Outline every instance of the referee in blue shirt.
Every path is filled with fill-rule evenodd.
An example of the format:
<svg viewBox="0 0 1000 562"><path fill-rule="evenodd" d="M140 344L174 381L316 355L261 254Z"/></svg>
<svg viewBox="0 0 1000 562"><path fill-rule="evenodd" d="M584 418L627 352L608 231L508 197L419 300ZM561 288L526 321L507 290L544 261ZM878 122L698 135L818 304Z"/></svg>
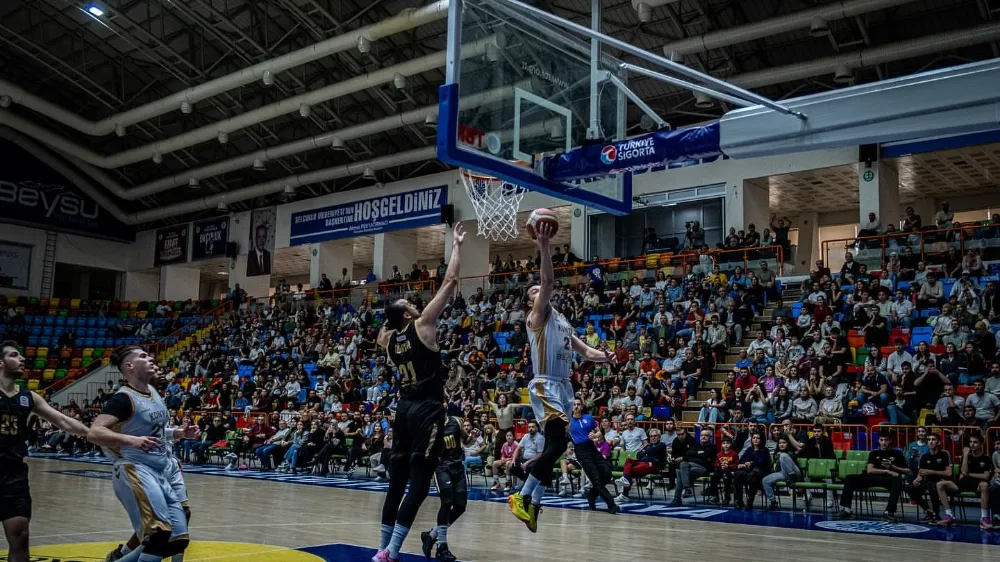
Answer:
<svg viewBox="0 0 1000 562"><path fill-rule="evenodd" d="M589 491L587 499L591 510L596 510L596 500L599 495L608 506L608 512L612 514L618 513L619 509L615 503L613 495L607 490L606 485L611 481L611 468L607 460L600 453L590 437L593 432L601 431L599 425L591 415L584 412L583 405L580 399L575 399L570 424L570 436L574 444L576 457L583 471L591 481L592 486Z"/></svg>

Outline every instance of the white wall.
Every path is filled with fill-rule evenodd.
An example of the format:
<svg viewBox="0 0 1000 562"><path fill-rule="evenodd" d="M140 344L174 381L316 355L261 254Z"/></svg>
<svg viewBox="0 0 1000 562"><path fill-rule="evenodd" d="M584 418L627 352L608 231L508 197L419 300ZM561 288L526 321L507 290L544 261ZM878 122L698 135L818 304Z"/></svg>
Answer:
<svg viewBox="0 0 1000 562"><path fill-rule="evenodd" d="M130 244L59 233L57 239L56 262L116 271L126 271L130 269L131 260L135 253L135 244ZM152 246L148 252L152 254Z"/></svg>
<svg viewBox="0 0 1000 562"><path fill-rule="evenodd" d="M139 271L131 271L124 274L124 288L122 292L122 299L130 301L155 301L159 300L159 287L160 277L157 272Z"/></svg>
<svg viewBox="0 0 1000 562"><path fill-rule="evenodd" d="M32 246L29 280L29 290L22 290L4 289L3 294L10 296L37 296L41 293L43 264L46 241L46 231L19 226L0 223L0 240Z"/></svg>

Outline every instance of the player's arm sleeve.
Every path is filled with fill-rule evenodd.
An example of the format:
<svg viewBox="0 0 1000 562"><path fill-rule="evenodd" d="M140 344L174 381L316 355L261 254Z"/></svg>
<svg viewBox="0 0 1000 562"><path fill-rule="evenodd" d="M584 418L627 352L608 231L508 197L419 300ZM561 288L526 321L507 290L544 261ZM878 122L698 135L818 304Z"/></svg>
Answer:
<svg viewBox="0 0 1000 562"><path fill-rule="evenodd" d="M116 393L106 402L102 414L112 416L123 422L124 421L130 419L133 413L133 408L132 401L124 394L120 393Z"/></svg>

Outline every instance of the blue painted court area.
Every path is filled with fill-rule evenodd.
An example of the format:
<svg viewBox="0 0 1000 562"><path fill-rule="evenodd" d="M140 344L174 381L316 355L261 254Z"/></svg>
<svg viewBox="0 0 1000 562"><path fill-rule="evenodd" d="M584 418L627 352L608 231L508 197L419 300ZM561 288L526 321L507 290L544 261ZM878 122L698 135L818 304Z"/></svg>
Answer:
<svg viewBox="0 0 1000 562"><path fill-rule="evenodd" d="M322 558L328 562L370 562L376 551L374 548L363 547L354 545L340 544L328 544L330 545L313 546L297 549L299 550ZM400 562L426 562L427 559L421 555L416 555L404 553L400 553Z"/></svg>
<svg viewBox="0 0 1000 562"><path fill-rule="evenodd" d="M637 501L621 505L623 516L643 516L677 518L749 525L856 534L869 534L928 540L959 542L1000 546L1000 530L982 531L974 524L943 528L908 521L894 524L868 520L837 521L821 513L793 513L786 511L771 512L760 510L747 512L725 507L692 505L673 507L663 503ZM239 479L357 490L385 493L389 485L370 480L244 471L227 471L218 467L184 466L185 473L235 478ZM550 508L588 510L586 500L549 495L543 501L543 506ZM469 500L506 503L506 496L480 487L474 487L469 490ZM47 455L46 458L101 465L109 465L105 458L89 458ZM89 478L107 478L98 470L65 470L56 473ZM342 545L332 545L316 548L344 548L344 558L327 558L331 560L369 560L372 553L366 558L348 557L348 552L365 551L361 548ZM978 507L966 507L970 522L978 521ZM913 516L917 511L916 506L904 505L906 515ZM782 497L785 506L789 504L788 498Z"/></svg>

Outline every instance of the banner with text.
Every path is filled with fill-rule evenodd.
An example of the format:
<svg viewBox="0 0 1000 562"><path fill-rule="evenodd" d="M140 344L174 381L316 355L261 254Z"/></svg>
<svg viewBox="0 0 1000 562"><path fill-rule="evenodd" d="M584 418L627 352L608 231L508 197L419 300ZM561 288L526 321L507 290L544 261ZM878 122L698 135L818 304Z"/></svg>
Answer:
<svg viewBox="0 0 1000 562"><path fill-rule="evenodd" d="M229 216L192 223L193 225L192 261L214 258L225 257L228 240L229 222Z"/></svg>
<svg viewBox="0 0 1000 562"><path fill-rule="evenodd" d="M0 241L0 289L29 290L32 250L33 246L4 241Z"/></svg>
<svg viewBox="0 0 1000 562"><path fill-rule="evenodd" d="M91 198L80 191L61 175L12 142L0 141L0 220L22 224L31 227L127 241L135 241L135 230L118 220Z"/></svg>
<svg viewBox="0 0 1000 562"><path fill-rule="evenodd" d="M391 231L441 224L441 207L447 203L447 186L437 186L394 195L390 195L291 214L290 245L296 245L375 234Z"/></svg>
<svg viewBox="0 0 1000 562"><path fill-rule="evenodd" d="M561 182L596 178L613 173L630 172L687 161L715 157L721 154L719 146L719 127L717 123L704 126L672 131L668 130L654 132L625 140L603 144L595 143L547 158L545 164L545 172L548 179Z"/></svg>
<svg viewBox="0 0 1000 562"><path fill-rule="evenodd" d="M184 263L188 261L188 232L190 225L186 224L164 228L157 230L154 259L154 266L170 265L177 263Z"/></svg>

